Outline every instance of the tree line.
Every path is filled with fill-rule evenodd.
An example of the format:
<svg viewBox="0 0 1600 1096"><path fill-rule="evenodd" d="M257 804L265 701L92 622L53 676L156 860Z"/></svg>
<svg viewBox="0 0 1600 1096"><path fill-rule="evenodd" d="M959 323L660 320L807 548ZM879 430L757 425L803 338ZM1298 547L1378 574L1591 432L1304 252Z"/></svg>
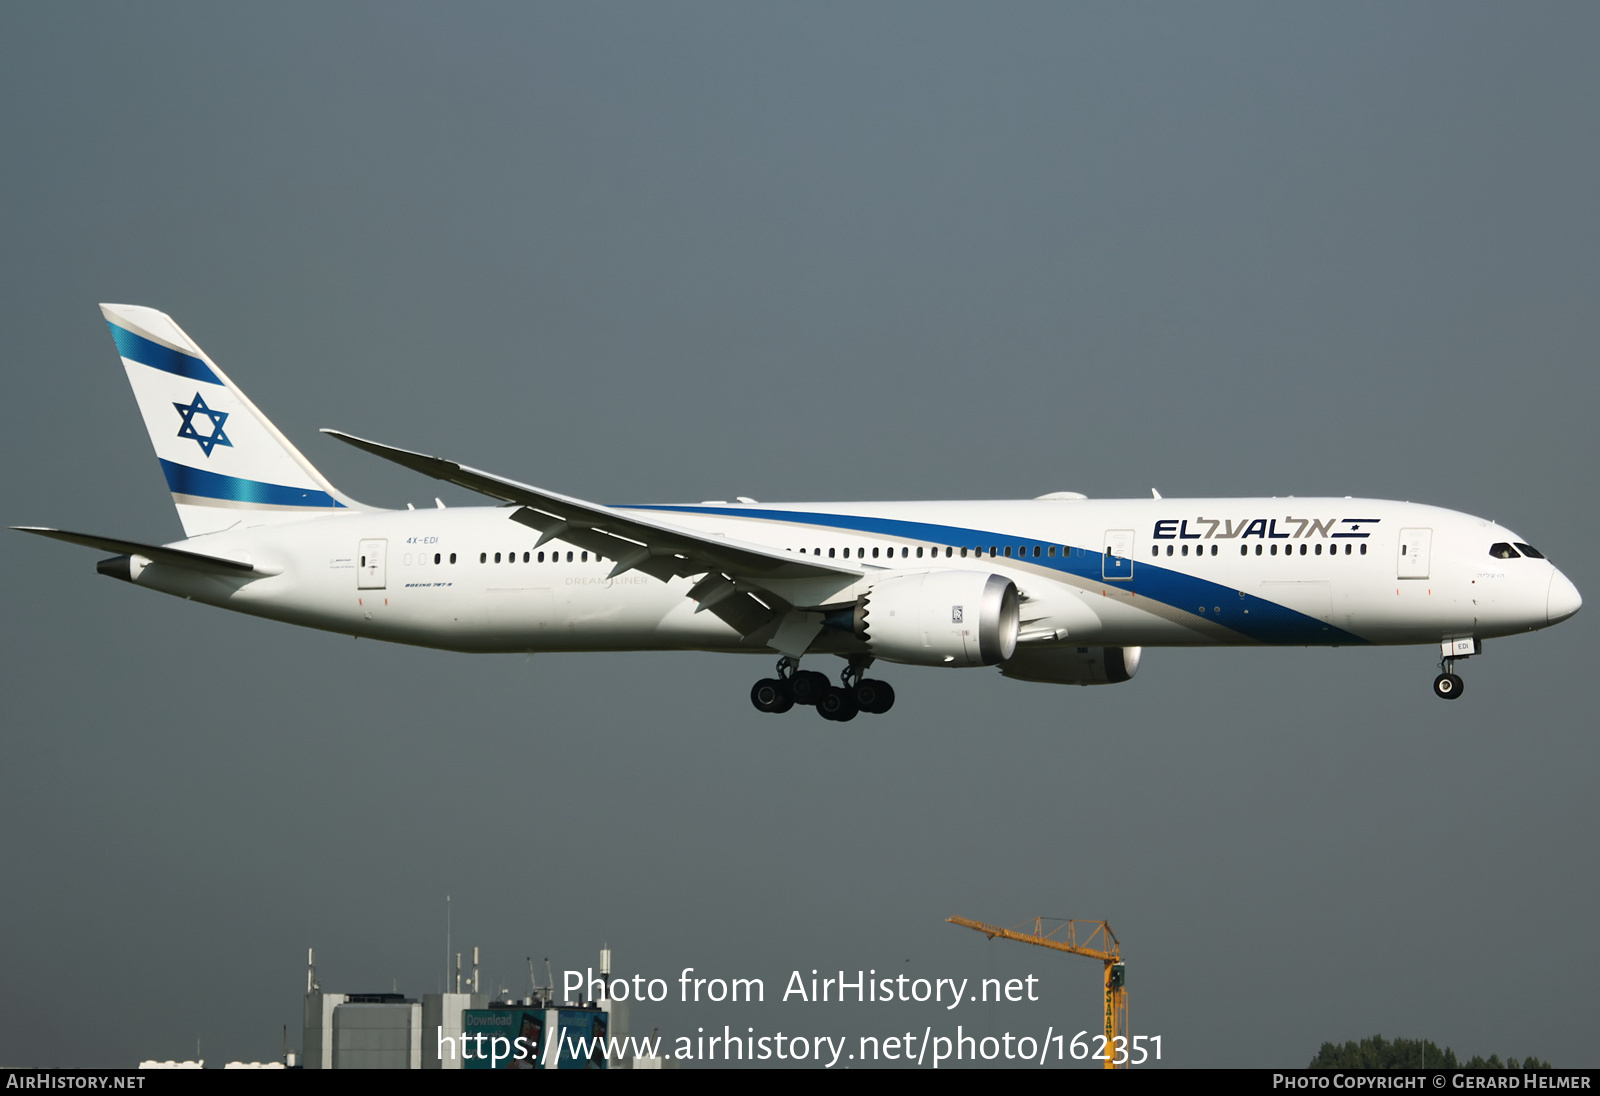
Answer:
<svg viewBox="0 0 1600 1096"><path fill-rule="evenodd" d="M1440 1048L1433 1041L1399 1038L1387 1041L1381 1034L1358 1041L1348 1041L1341 1045L1325 1041L1307 1068L1318 1069L1383 1069L1454 1068L1477 1069L1552 1069L1552 1065L1535 1057L1502 1059L1496 1054L1485 1059L1480 1054L1461 1062L1450 1047Z"/></svg>

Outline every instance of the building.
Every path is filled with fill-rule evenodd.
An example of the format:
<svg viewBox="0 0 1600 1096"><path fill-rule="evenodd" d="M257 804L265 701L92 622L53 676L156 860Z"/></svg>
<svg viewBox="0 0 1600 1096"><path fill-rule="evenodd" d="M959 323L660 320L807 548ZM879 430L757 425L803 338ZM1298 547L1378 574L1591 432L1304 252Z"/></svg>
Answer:
<svg viewBox="0 0 1600 1096"><path fill-rule="evenodd" d="M324 992L316 976L313 952L308 951L307 983L303 1006L303 1069L634 1068L635 1060L619 1048L630 1036L629 1002L610 1000L556 1003L554 986L535 987L534 994L524 998L494 1000L478 991L478 953L474 948L472 976L464 993L458 955L454 992L424 994L420 1001L395 993L349 994ZM493 1053L486 1062L474 1052L479 1045L501 1047L491 1041L498 1035L506 1039L504 1057ZM540 1049L536 1055L513 1059L509 1052L518 1037ZM562 1042L564 1037L586 1040L587 1054L580 1062ZM610 979L610 948L601 953L602 979ZM592 1039L611 1039L597 1048Z"/></svg>

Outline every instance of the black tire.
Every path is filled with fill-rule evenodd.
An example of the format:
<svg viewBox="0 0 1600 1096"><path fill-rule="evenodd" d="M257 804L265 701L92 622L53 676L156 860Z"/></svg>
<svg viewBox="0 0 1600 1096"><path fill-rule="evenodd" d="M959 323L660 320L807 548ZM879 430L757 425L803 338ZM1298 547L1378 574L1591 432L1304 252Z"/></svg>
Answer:
<svg viewBox="0 0 1600 1096"><path fill-rule="evenodd" d="M789 680L790 692L796 704L816 704L819 697L831 686L825 674L813 671L796 671Z"/></svg>
<svg viewBox="0 0 1600 1096"><path fill-rule="evenodd" d="M1452 673L1450 674L1440 674L1433 683L1434 692L1439 698L1449 700L1459 699L1464 690L1464 682L1459 676Z"/></svg>
<svg viewBox="0 0 1600 1096"><path fill-rule="evenodd" d="M816 702L819 713L825 718L833 721L846 722L854 718L860 709L851 693L839 688L830 687L819 696Z"/></svg>
<svg viewBox="0 0 1600 1096"><path fill-rule="evenodd" d="M752 703L759 712L773 713L785 710L793 703L789 698L787 684L777 678L761 679L752 686L750 697Z"/></svg>
<svg viewBox="0 0 1600 1096"><path fill-rule="evenodd" d="M854 697L861 711L871 714L884 714L892 708L895 698L894 690L888 682L876 679L862 679L854 689Z"/></svg>

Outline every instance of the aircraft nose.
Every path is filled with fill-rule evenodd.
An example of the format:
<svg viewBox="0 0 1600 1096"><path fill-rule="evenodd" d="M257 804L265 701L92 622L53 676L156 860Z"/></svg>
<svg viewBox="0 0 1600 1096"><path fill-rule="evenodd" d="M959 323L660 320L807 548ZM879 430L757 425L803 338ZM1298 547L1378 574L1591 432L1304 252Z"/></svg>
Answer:
<svg viewBox="0 0 1600 1096"><path fill-rule="evenodd" d="M1550 624L1558 623L1572 616L1581 608L1582 598L1574 584L1557 569L1552 575L1549 587L1547 605L1547 619Z"/></svg>

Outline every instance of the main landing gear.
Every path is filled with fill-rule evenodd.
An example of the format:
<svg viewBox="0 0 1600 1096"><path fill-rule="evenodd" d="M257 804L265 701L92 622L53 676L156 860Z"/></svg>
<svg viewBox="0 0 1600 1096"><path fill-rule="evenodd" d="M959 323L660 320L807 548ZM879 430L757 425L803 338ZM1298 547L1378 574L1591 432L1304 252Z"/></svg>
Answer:
<svg viewBox="0 0 1600 1096"><path fill-rule="evenodd" d="M842 722L852 720L858 713L881 714L889 711L894 702L894 690L887 682L863 676L872 659L852 659L841 675L841 686L833 686L824 673L798 670L798 659L785 656L777 662L777 677L759 680L751 689L751 702L760 712L783 713L797 704L814 706L822 719Z"/></svg>

